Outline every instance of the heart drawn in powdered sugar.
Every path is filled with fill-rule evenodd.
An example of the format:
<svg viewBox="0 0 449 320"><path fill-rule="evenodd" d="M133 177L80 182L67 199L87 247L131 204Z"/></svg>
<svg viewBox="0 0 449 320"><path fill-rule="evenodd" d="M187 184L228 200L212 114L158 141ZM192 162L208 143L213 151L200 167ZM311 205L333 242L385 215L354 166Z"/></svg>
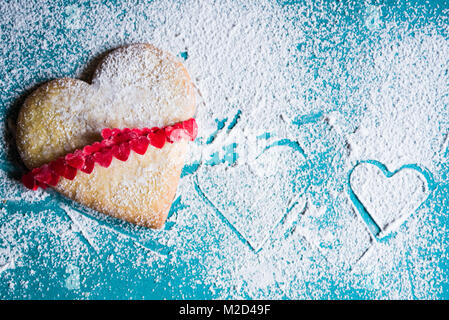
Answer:
<svg viewBox="0 0 449 320"><path fill-rule="evenodd" d="M105 127L114 129L166 127L193 117L195 110L195 96L192 83L186 69L172 56L148 44L135 44L117 49L106 55L95 71L91 84L76 79L58 79L43 85L29 96L19 114L17 130L17 143L20 154L28 169L44 166L76 150L82 153L86 150L85 146L101 139L100 134ZM113 159L108 152L107 159L99 158L91 174L81 168L75 177L63 175L54 188L66 196L98 211L141 225L151 227L161 227L165 221L172 201L175 195L188 144L186 139L172 143L167 143L161 149L151 143L143 155L137 145L125 154L116 153ZM105 146L103 152L113 148ZM102 155L99 151L91 156Z"/></svg>
<svg viewBox="0 0 449 320"><path fill-rule="evenodd" d="M429 188L428 181L422 172L420 172L416 166L404 166L393 172L388 171L386 167L376 162L363 162L357 165L350 174L350 187L354 195L352 199L355 206L364 217L366 222L377 238L382 238L395 231L413 214L429 195Z"/></svg>
<svg viewBox="0 0 449 320"><path fill-rule="evenodd" d="M230 156L230 161L221 161L210 166L206 165L197 173L197 188L208 204L212 206L228 221L238 234L257 252L262 247L273 231L291 209L296 205L304 204L303 196L307 187L305 183L306 179L301 178L304 172L309 172L305 168L308 164L303 150L296 141L285 139L279 139L267 144L251 155L245 154L244 150L254 146L254 138L252 142L245 141L244 146L240 146L240 153L236 149Z"/></svg>

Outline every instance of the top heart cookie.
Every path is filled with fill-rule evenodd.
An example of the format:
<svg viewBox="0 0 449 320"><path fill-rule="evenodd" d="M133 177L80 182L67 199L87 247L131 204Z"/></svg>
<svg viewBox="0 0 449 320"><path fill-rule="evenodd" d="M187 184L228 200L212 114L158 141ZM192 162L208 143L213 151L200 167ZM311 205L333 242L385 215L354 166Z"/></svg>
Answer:
<svg viewBox="0 0 449 320"><path fill-rule="evenodd" d="M101 131L105 128L138 128L170 125L193 117L196 109L193 85L185 68L172 56L148 44L136 44L117 49L107 55L96 69L91 84L75 79L58 79L45 84L32 93L26 100L19 114L17 126L17 143L19 152L26 166L31 169L38 167L101 139ZM160 228L164 223L176 191L188 144L186 138L172 144L166 144L161 150L150 145L146 153L142 155L131 152L126 162L114 158L107 169L97 164L90 175L80 171L72 181L62 177L54 189L70 198L96 210L133 223L149 227Z"/></svg>

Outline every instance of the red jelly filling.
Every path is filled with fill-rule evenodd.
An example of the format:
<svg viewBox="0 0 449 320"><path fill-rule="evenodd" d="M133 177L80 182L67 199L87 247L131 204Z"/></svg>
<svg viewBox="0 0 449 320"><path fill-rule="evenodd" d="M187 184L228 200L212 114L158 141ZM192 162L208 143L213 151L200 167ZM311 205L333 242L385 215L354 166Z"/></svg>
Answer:
<svg viewBox="0 0 449 320"><path fill-rule="evenodd" d="M198 129L195 119L191 119L162 128L154 127L155 128L113 129L107 128L103 129L101 133L103 140L84 147L40 167L34 169L22 176L22 183L29 189L35 190L39 187L45 189L48 185L52 186L56 186L61 176L72 181L79 170L85 173L90 174L94 169L96 163L105 168L109 167L113 158L123 161L128 160L131 150L141 155L144 155L150 145L156 148L162 148L166 142L173 143L184 139L188 139L192 141L197 137Z"/></svg>

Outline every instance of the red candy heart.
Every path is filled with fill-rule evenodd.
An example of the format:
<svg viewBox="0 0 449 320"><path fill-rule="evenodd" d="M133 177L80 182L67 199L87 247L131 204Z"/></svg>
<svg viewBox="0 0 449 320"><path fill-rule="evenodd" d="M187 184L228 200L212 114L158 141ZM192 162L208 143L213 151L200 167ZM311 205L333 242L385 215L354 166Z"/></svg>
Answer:
<svg viewBox="0 0 449 320"><path fill-rule="evenodd" d="M141 155L143 155L147 150L150 143L150 141L147 137L143 136L140 137L136 139L132 140L131 140L129 144L132 150Z"/></svg>
<svg viewBox="0 0 449 320"><path fill-rule="evenodd" d="M66 171L66 164L64 158L61 157L56 160L51 162L50 165L51 170L56 174L63 177Z"/></svg>
<svg viewBox="0 0 449 320"><path fill-rule="evenodd" d="M22 176L22 183L29 189L33 190L37 190L38 186L33 174L31 172L28 173Z"/></svg>
<svg viewBox="0 0 449 320"><path fill-rule="evenodd" d="M73 167L69 166L66 166L66 169L64 173L63 177L69 180L73 180L75 177L77 173L77 169Z"/></svg>
<svg viewBox="0 0 449 320"><path fill-rule="evenodd" d="M52 186L56 186L58 184L60 177L60 176L53 173L51 174L51 178L49 182L48 181L48 185Z"/></svg>
<svg viewBox="0 0 449 320"><path fill-rule="evenodd" d="M85 173L89 174L93 171L95 163L95 162L92 156L86 156L84 165L80 170Z"/></svg>
<svg viewBox="0 0 449 320"><path fill-rule="evenodd" d="M81 169L84 165L85 159L85 157L82 151L81 150L77 150L72 154L67 154L65 158L66 162L68 165L77 169Z"/></svg>
<svg viewBox="0 0 449 320"><path fill-rule="evenodd" d="M171 130L167 133L167 137L170 142L177 142L183 139L184 138L189 138L190 140L190 137L186 132L185 130L181 128L177 129L175 128L171 128Z"/></svg>
<svg viewBox="0 0 449 320"><path fill-rule="evenodd" d="M109 167L112 161L113 154L112 153L110 149L103 149L100 153L100 151L93 154L93 158L97 164L98 163L101 166L106 168Z"/></svg>
<svg viewBox="0 0 449 320"><path fill-rule="evenodd" d="M52 177L52 172L48 164L46 164L36 170L34 177L36 180L45 184L47 184L51 181Z"/></svg>
<svg viewBox="0 0 449 320"><path fill-rule="evenodd" d="M165 145L166 139L165 131L163 130L156 130L158 131L148 133L148 136L147 136L150 142L150 144L156 148L161 148Z"/></svg>
<svg viewBox="0 0 449 320"><path fill-rule="evenodd" d="M126 142L119 145L120 146L115 146L111 149L113 154L115 158L122 161L126 161L128 158L131 150L130 146L128 142Z"/></svg>
<svg viewBox="0 0 449 320"><path fill-rule="evenodd" d="M101 135L103 138L104 139L109 139L112 135L112 130L110 128L106 128L102 130Z"/></svg>
<svg viewBox="0 0 449 320"><path fill-rule="evenodd" d="M187 120L182 123L184 129L186 130L189 135L191 141L194 141L198 133L198 127L196 122L194 118Z"/></svg>

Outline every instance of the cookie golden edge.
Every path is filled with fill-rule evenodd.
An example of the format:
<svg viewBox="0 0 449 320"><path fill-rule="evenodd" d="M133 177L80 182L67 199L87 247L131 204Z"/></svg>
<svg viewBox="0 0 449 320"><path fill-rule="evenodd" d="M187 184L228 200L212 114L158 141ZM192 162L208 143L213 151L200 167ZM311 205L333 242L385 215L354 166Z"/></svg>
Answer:
<svg viewBox="0 0 449 320"><path fill-rule="evenodd" d="M28 127L29 123L41 122L45 119L29 119L40 115L35 111L45 106L49 96L71 88L75 86L89 87L90 83L81 80L69 78L63 78L46 82L27 97L18 115L16 138L19 154L27 168L32 169L57 158L62 155L60 151L42 158L40 151L33 148L33 136L37 130ZM184 151L179 153L183 156L179 161L180 165L172 166L167 174L169 178L167 182L167 194L152 205L150 215L140 212L135 212L132 208L118 210L103 202L92 198L86 199L69 190L61 188L59 183L55 189L67 197L97 211L141 226L158 229L162 228L165 222L172 203L176 194L177 188L184 163L184 157L188 148L188 143L183 141L170 145L166 144L163 149L148 150L147 153L153 153L164 152L164 148L172 148L179 144ZM186 115L184 121L193 116L196 110L194 87L187 70L181 62L174 58L171 54L164 52L150 44L140 43L116 48L105 56L94 71L94 75L98 73L108 56L122 50L132 47L138 47L157 52L172 61L183 73L187 93L190 97L191 104L186 107ZM61 178L62 184L78 183L76 178L86 174L80 172L73 181ZM51 134L39 139L58 139ZM127 164L114 159L118 166ZM97 165L94 171L98 169L104 169Z"/></svg>

